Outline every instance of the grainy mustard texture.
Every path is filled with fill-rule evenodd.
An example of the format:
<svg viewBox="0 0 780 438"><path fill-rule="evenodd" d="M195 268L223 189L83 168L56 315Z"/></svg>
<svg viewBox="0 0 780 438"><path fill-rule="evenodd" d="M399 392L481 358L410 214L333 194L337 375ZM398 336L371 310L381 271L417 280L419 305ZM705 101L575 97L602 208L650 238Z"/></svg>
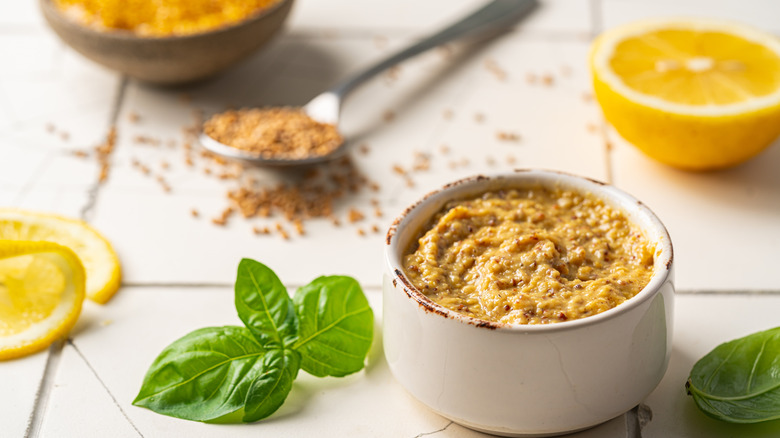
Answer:
<svg viewBox="0 0 780 438"><path fill-rule="evenodd" d="M624 215L591 195L565 190L534 188L487 193L477 198L451 202L435 216L430 227L419 239L417 247L404 258L404 268L411 282L433 301L458 312L488 321L522 324L543 324L583 318L611 309L637 294L646 286L652 276L654 247Z"/></svg>
<svg viewBox="0 0 780 438"><path fill-rule="evenodd" d="M279 2L281 0L55 0L55 4L68 15L83 24L101 30L128 30L142 36L152 36L157 37L173 35L185 35L198 33L235 24Z"/></svg>

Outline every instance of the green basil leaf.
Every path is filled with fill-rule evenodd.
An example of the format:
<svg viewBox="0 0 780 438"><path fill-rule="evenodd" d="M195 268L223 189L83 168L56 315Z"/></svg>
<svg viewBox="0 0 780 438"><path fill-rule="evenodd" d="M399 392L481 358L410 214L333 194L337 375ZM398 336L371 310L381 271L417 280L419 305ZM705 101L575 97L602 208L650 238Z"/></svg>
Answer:
<svg viewBox="0 0 780 438"><path fill-rule="evenodd" d="M293 382L297 375L301 361L299 352L287 349L274 349L268 351L263 360L263 373L253 381L246 398L243 421L252 422L262 419L271 415L283 404L291 390Z"/></svg>
<svg viewBox="0 0 780 438"><path fill-rule="evenodd" d="M237 279L235 285L235 304L239 317L264 347L282 347L295 341L296 327L296 317L292 301L289 296L286 289L274 272L263 264L250 259L242 259L238 267Z"/></svg>
<svg viewBox="0 0 780 438"><path fill-rule="evenodd" d="M299 319L299 338L293 347L302 353L301 368L315 376L342 376L356 372L363 368L366 355L371 345L373 336L373 313L363 292L357 281L350 277L342 276L318 277L308 285L298 289L293 299Z"/></svg>
<svg viewBox="0 0 780 438"><path fill-rule="evenodd" d="M697 405L705 414L721 420L736 423L752 423L780 419L780 326L725 343L717 347L697 362L694 366L686 386Z"/></svg>
<svg viewBox="0 0 780 438"><path fill-rule="evenodd" d="M203 328L192 332L177 340L163 350L148 370L141 388L133 404L147 408L161 414L189 420L204 421L218 418L242 408L251 384L262 372L262 360L267 351L246 328L232 326Z"/></svg>

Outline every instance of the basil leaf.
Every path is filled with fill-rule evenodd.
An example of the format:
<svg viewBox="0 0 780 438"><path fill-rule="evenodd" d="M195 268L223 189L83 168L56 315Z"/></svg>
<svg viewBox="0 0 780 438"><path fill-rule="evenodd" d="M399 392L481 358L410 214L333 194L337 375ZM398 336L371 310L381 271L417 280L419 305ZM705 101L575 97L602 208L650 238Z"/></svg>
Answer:
<svg viewBox="0 0 780 438"><path fill-rule="evenodd" d="M363 368L366 355L372 343L373 331L373 313L364 294L357 281L350 277L342 276L318 277L308 285L298 289L293 299L299 319L299 338L293 347L302 353L301 368L315 376L342 376L356 372Z"/></svg>
<svg viewBox="0 0 780 438"><path fill-rule="evenodd" d="M780 326L725 343L717 347L697 362L692 369L686 388L700 409L707 415L725 421L736 423L752 423L780 419Z"/></svg>
<svg viewBox="0 0 780 438"><path fill-rule="evenodd" d="M277 410L283 404L292 388L293 381L297 376L301 360L298 352L287 349L274 349L267 352L262 365L263 373L253 381L246 398L243 422L253 422L269 416Z"/></svg>
<svg viewBox="0 0 780 438"><path fill-rule="evenodd" d="M284 286L276 275L271 269L260 263L249 259L242 259L238 267L237 279L235 285L235 304L239 317L264 347L280 347L291 344L295 340L296 328L296 317L293 304Z"/></svg>
<svg viewBox="0 0 780 438"><path fill-rule="evenodd" d="M242 408L251 384L262 372L262 360L266 351L246 328L233 326L203 328L192 332L177 340L164 349L149 368L141 388L133 404L147 408L161 414L184 419L202 421L215 419Z"/></svg>

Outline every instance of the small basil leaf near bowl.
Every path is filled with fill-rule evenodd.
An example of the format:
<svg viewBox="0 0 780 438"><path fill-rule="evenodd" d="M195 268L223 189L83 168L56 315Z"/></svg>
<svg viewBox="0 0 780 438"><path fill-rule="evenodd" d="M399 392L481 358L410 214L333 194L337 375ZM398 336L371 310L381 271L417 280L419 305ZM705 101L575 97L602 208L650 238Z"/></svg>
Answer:
<svg viewBox="0 0 780 438"><path fill-rule="evenodd" d="M373 314L366 298L356 280L345 276L318 277L309 284L297 290L293 301L299 318L299 339L292 347L304 353L301 366L308 373L318 377L332 376L341 377L358 371L363 368L364 360L371 345L373 336Z"/></svg>
<svg viewBox="0 0 780 438"><path fill-rule="evenodd" d="M247 327L214 327L197 330L179 339L164 349L150 367L134 404L161 414L184 419L216 423L253 422L268 417L280 408L290 392L300 368L317 377L348 375L362 369L373 338L373 313L359 284L349 276L320 277L297 291L293 302L281 281L270 268L254 260L244 259L239 264L235 288L235 304L239 317Z"/></svg>
<svg viewBox="0 0 780 438"><path fill-rule="evenodd" d="M695 364L686 385L687 393L692 396L698 408L708 416L731 423L755 423L780 419L780 327L756 333L719 345Z"/></svg>

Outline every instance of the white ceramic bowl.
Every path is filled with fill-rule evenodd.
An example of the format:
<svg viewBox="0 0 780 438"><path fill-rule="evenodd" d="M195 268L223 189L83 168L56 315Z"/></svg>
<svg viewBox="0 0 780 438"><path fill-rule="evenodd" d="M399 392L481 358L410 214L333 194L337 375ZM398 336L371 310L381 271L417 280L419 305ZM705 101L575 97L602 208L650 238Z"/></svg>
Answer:
<svg viewBox="0 0 780 438"><path fill-rule="evenodd" d="M588 428L620 415L640 403L658 384L666 371L672 347L673 281L673 252L670 238L663 224L643 203L610 185L560 172L532 170L520 170L513 173L487 177L479 176L449 184L410 207L394 222L387 235L383 307L383 334L385 355L396 380L417 399L438 413L469 428L505 436L538 436L555 435ZM588 318L545 325L515 325L486 322L454 312L429 300L408 281L402 270L402 258L431 218L449 201L503 188L528 186L535 184L563 187L589 193L625 213L656 245L653 275L648 285L634 297L612 309Z"/></svg>

